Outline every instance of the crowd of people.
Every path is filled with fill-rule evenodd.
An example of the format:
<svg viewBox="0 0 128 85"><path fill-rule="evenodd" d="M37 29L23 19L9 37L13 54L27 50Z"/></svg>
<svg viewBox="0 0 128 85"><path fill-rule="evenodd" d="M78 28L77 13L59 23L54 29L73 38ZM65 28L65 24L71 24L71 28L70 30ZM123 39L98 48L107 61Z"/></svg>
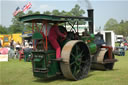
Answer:
<svg viewBox="0 0 128 85"><path fill-rule="evenodd" d="M21 55L24 55L24 50L25 52L27 48L27 52L30 48L31 50L33 46L32 45L32 41L27 42L29 41L27 40L23 40L23 42L22 43L16 42L13 40L11 40L10 45L10 49L8 53L8 54L10 58L19 59L21 60L21 57L25 57Z"/></svg>
<svg viewBox="0 0 128 85"><path fill-rule="evenodd" d="M119 44L120 50L119 48L120 53L120 56L125 56L125 52L128 48L128 44L126 40L125 40Z"/></svg>
<svg viewBox="0 0 128 85"><path fill-rule="evenodd" d="M19 50L22 46L22 48L26 48L27 47L32 48L32 41L27 42L29 41L27 40L23 40L23 42L21 43L17 42L17 43L13 40L11 40L10 44L10 48L13 49Z"/></svg>

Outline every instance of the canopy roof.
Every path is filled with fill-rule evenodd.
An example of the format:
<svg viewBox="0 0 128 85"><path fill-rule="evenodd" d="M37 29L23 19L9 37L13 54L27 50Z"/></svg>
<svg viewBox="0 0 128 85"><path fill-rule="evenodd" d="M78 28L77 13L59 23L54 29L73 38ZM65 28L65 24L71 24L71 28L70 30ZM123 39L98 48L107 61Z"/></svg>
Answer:
<svg viewBox="0 0 128 85"><path fill-rule="evenodd" d="M60 22L58 23L64 22L68 22L68 19L84 19L86 21L90 21L91 23L92 19L93 18L86 17L82 17L68 16L58 16L52 15L38 14L34 14L32 15L28 15L20 17L19 20L26 23L32 23L33 21L38 23L42 23L42 21L46 21L50 23L51 21L51 23L54 22Z"/></svg>

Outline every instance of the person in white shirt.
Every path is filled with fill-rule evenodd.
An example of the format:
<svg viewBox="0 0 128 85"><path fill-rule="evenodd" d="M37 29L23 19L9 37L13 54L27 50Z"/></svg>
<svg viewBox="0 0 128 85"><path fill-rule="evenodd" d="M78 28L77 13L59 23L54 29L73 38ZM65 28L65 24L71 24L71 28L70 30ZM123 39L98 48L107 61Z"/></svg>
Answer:
<svg viewBox="0 0 128 85"><path fill-rule="evenodd" d="M18 50L19 51L21 47L19 42L17 42L16 46L16 50Z"/></svg>

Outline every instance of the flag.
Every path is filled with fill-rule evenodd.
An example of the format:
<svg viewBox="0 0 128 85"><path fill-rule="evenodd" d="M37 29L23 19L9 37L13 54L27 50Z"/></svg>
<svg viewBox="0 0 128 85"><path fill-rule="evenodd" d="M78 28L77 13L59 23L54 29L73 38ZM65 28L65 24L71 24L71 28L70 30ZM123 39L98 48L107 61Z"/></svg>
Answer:
<svg viewBox="0 0 128 85"><path fill-rule="evenodd" d="M32 7L32 5L30 1L29 3L25 5L22 9L23 13L24 12Z"/></svg>
<svg viewBox="0 0 128 85"><path fill-rule="evenodd" d="M18 7L17 7L13 14L13 16L16 16L20 11L21 13L21 9Z"/></svg>

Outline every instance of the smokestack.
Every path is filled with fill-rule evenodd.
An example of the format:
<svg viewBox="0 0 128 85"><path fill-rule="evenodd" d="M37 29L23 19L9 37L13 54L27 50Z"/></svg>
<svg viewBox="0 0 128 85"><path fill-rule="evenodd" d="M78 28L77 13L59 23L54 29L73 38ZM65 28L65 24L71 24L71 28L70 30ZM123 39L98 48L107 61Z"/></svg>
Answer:
<svg viewBox="0 0 128 85"><path fill-rule="evenodd" d="M94 33L94 22L93 13L93 9L89 9L87 10L88 12L88 17L91 18L92 21L89 21L89 31L90 33Z"/></svg>

